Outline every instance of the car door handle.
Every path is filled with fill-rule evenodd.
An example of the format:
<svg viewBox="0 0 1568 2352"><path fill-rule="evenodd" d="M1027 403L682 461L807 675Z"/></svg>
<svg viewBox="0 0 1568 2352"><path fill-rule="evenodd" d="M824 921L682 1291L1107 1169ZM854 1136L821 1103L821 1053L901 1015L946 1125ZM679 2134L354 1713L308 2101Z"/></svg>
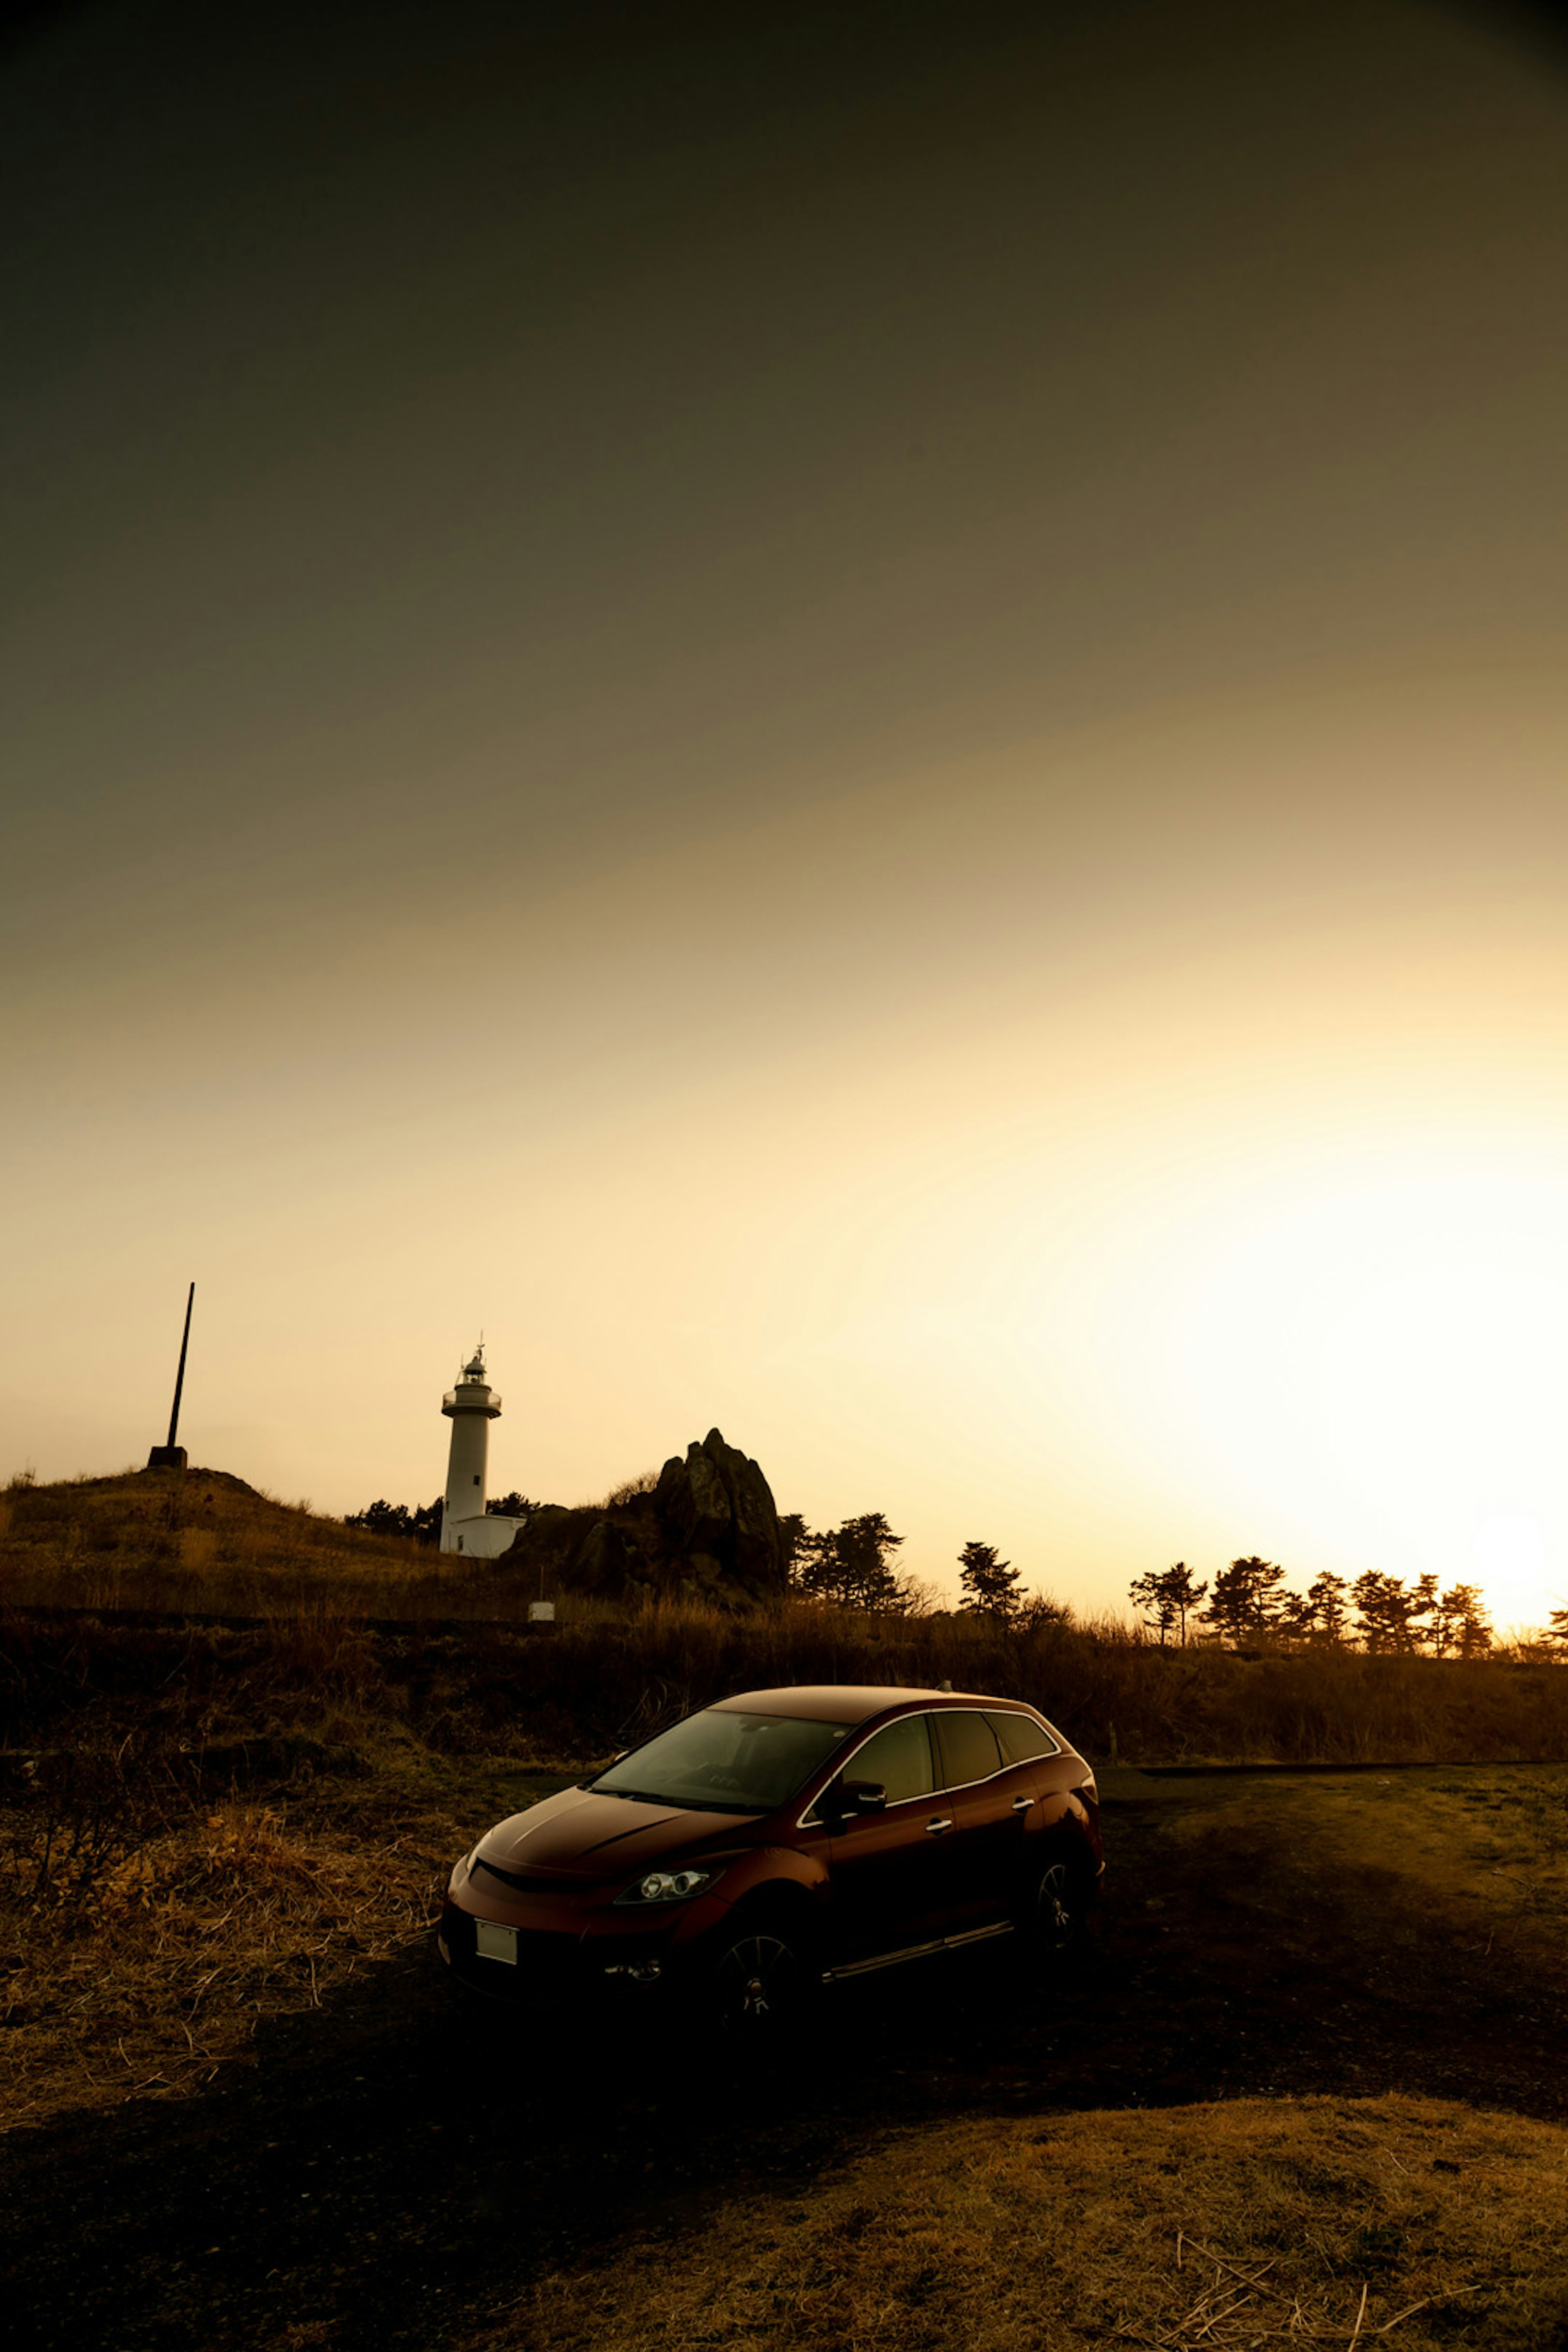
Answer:
<svg viewBox="0 0 1568 2352"><path fill-rule="evenodd" d="M1012 1809L1014 1812L1020 1813L1029 1809L1035 1801L1034 1797L1026 1795L1016 1798L1013 1802Z"/></svg>
<svg viewBox="0 0 1568 2352"><path fill-rule="evenodd" d="M951 1818L933 1817L926 1826L928 1834L936 1834L952 1828L952 1822Z"/></svg>

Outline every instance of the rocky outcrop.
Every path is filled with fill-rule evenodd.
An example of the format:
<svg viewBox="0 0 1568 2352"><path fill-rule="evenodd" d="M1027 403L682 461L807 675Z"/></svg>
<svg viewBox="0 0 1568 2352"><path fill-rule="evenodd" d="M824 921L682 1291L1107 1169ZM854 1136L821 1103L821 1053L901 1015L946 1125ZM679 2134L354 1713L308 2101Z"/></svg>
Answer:
<svg viewBox="0 0 1568 2352"><path fill-rule="evenodd" d="M656 1488L604 1509L537 1509L500 1563L506 1570L537 1574L548 1592L574 1591L616 1601L645 1595L710 1600L726 1606L747 1608L783 1595L787 1566L773 1496L760 1466L714 1430L664 1464Z"/></svg>
<svg viewBox="0 0 1568 2352"><path fill-rule="evenodd" d="M671 1457L663 1466L652 1501L673 1553L696 1559L713 1560L753 1599L762 1600L783 1593L786 1565L774 1498L758 1463L727 1444L716 1427L701 1442L689 1444L685 1459Z"/></svg>

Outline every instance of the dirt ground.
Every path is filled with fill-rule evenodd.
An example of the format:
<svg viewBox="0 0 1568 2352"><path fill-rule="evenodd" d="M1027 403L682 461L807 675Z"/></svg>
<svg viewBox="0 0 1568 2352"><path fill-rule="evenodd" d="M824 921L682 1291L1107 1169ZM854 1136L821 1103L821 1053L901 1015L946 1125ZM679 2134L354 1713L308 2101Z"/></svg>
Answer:
<svg viewBox="0 0 1568 2352"><path fill-rule="evenodd" d="M1065 2149L1103 2113L1264 2098L1442 2098L1553 2123L1568 2119L1568 1767L1502 1767L1379 1773L1107 1776L1107 1893L1088 1952L1049 1979L1034 1977L1000 1946L836 1988L815 2049L774 2078L734 2080L634 2013L587 2031L566 2019L455 2015L426 1937L410 1940L333 1988L319 2008L263 2021L247 2062L222 2066L195 2095L141 2097L16 2130L0 2142L0 2193L9 2340L14 2346L230 2348L455 2347L495 2340L536 2284L632 2242L681 2246L750 2199L811 2200L910 2130L959 2133L984 2117L1047 2119Z"/></svg>

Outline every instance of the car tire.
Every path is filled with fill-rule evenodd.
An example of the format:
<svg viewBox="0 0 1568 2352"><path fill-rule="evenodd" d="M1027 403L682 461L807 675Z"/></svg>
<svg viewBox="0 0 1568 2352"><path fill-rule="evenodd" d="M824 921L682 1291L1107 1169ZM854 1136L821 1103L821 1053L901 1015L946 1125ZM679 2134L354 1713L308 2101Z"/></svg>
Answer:
<svg viewBox="0 0 1568 2352"><path fill-rule="evenodd" d="M1086 1934L1091 1883L1081 1868L1059 1851L1050 1855L1034 1879L1021 1925L1035 1956L1048 1962L1067 1957L1081 1944Z"/></svg>
<svg viewBox="0 0 1568 2352"><path fill-rule="evenodd" d="M736 2053L764 2053L788 2046L809 2022L822 1987L821 1967L810 1939L789 1922L763 1917L735 1921L717 1945L702 1984L702 2004L707 2021L722 2047Z"/></svg>

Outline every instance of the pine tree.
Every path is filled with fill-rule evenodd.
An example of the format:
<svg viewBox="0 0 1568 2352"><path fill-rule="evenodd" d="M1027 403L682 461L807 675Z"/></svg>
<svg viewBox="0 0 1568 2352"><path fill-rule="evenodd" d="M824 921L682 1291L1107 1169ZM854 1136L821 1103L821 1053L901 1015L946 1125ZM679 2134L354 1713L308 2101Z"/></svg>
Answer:
<svg viewBox="0 0 1568 2352"><path fill-rule="evenodd" d="M845 1605L878 1613L900 1613L904 1601L904 1591L892 1565L892 1553L905 1539L892 1532L883 1513L872 1513L847 1522L836 1532L835 1543Z"/></svg>
<svg viewBox="0 0 1568 2352"><path fill-rule="evenodd" d="M1491 1647L1492 1633L1479 1587L1460 1582L1441 1594L1435 1610L1432 1634L1433 1645L1439 1656L1453 1649L1464 1659L1483 1654Z"/></svg>
<svg viewBox="0 0 1568 2352"><path fill-rule="evenodd" d="M1415 1622L1436 1607L1436 1578L1426 1575L1409 1587L1400 1579L1381 1571L1368 1570L1356 1580L1351 1591L1357 1613L1357 1632L1370 1653L1413 1654L1420 1648L1428 1633Z"/></svg>
<svg viewBox="0 0 1568 2352"><path fill-rule="evenodd" d="M803 1524L794 1532L790 1572L792 1588L814 1599L837 1601L837 1566L833 1531L814 1531Z"/></svg>
<svg viewBox="0 0 1568 2352"><path fill-rule="evenodd" d="M1300 1622L1306 1638L1315 1643L1337 1646L1344 1643L1348 1633L1350 1589L1347 1580L1325 1570L1313 1580L1300 1609Z"/></svg>
<svg viewBox="0 0 1568 2352"><path fill-rule="evenodd" d="M788 1587L798 1589L800 1581L799 1572L802 1544L810 1535L803 1517L798 1512L780 1515L779 1525L784 1583Z"/></svg>
<svg viewBox="0 0 1568 2352"><path fill-rule="evenodd" d="M965 1596L960 1605L964 1612L1009 1620L1016 1615L1021 1604L1020 1572L1008 1562L999 1559L995 1547L971 1539L960 1553L961 1584Z"/></svg>
<svg viewBox="0 0 1568 2352"><path fill-rule="evenodd" d="M1130 1587L1130 1597L1149 1622L1156 1628L1163 1646L1170 1632L1178 1627L1181 1644L1185 1645L1187 1619L1196 1609L1209 1590L1207 1582L1197 1582L1184 1562L1180 1560L1163 1571L1148 1571Z"/></svg>
<svg viewBox="0 0 1568 2352"><path fill-rule="evenodd" d="M361 1512L345 1517L345 1526L364 1528L378 1535L406 1538L430 1546L438 1543L445 1500L438 1496L430 1505L412 1508L404 1504L394 1506L380 1497Z"/></svg>
<svg viewBox="0 0 1568 2352"><path fill-rule="evenodd" d="M1166 1572L1151 1570L1135 1580L1129 1588L1129 1596L1147 1624L1156 1630L1162 1647L1177 1624L1179 1612L1166 1588Z"/></svg>
<svg viewBox="0 0 1568 2352"><path fill-rule="evenodd" d="M505 1517L528 1517L542 1507L536 1502L515 1489L503 1496L490 1498L486 1505L487 1513Z"/></svg>
<svg viewBox="0 0 1568 2352"><path fill-rule="evenodd" d="M1235 1559L1215 1574L1207 1608L1202 1612L1203 1620L1224 1638L1234 1643L1270 1631L1281 1616L1282 1603L1279 1590L1284 1580L1284 1569L1254 1555Z"/></svg>
<svg viewBox="0 0 1568 2352"><path fill-rule="evenodd" d="M789 1524L788 1534L792 1547L791 1575L792 1589L838 1606L879 1613L901 1613L910 1603L909 1582L897 1577L891 1556L904 1539L893 1532L882 1513L871 1513L846 1522L836 1530L812 1531L795 1516Z"/></svg>

